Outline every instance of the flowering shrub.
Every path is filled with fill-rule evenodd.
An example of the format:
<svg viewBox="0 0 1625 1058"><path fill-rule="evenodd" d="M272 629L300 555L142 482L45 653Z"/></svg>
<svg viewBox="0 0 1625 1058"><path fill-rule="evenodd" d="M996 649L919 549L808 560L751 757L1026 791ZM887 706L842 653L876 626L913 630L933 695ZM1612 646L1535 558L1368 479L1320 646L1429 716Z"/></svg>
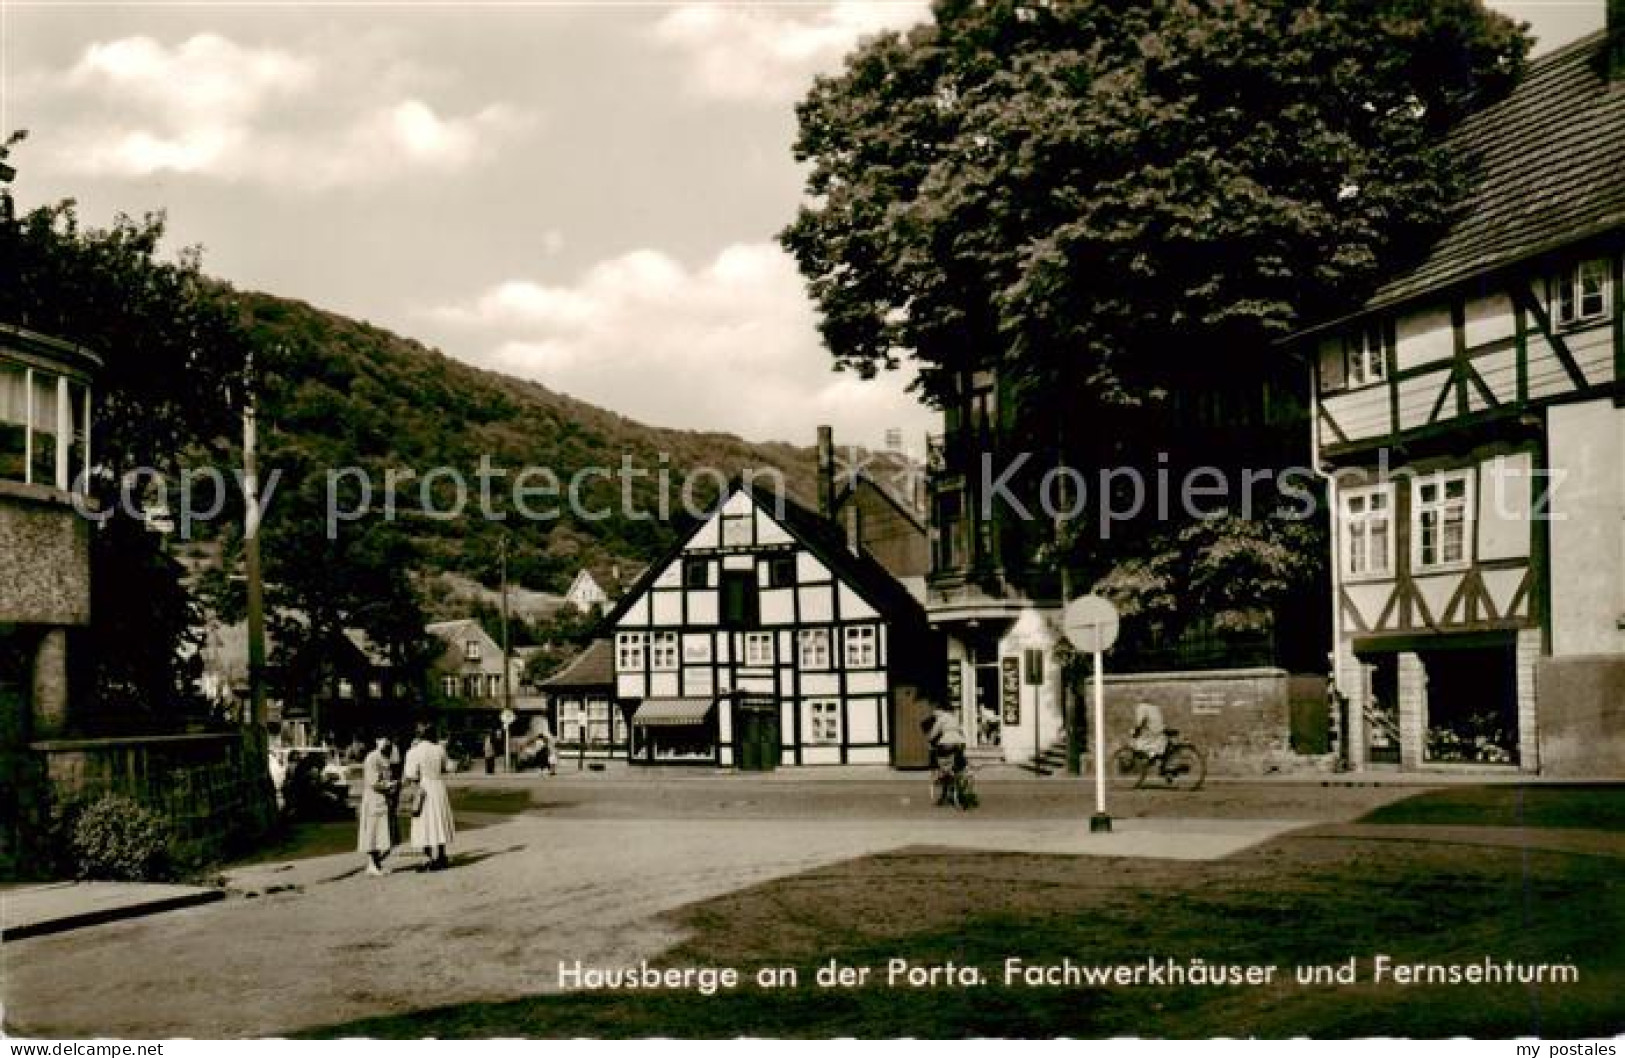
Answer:
<svg viewBox="0 0 1625 1058"><path fill-rule="evenodd" d="M169 828L165 821L130 798L110 793L89 804L79 813L72 832L71 847L75 870L80 878L125 881L162 881L171 877Z"/></svg>
<svg viewBox="0 0 1625 1058"><path fill-rule="evenodd" d="M1497 764L1513 764L1512 746L1516 743L1510 732L1504 729L1495 714L1483 713L1460 719L1452 726L1439 726L1430 728L1427 733L1427 759L1434 761Z"/></svg>

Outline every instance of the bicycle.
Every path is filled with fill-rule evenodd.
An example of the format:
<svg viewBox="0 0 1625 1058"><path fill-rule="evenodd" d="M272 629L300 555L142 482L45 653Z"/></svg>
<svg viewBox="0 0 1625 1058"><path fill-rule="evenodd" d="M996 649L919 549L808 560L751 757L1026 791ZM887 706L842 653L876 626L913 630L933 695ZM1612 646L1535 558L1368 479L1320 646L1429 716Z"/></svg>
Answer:
<svg viewBox="0 0 1625 1058"><path fill-rule="evenodd" d="M935 766L931 778L932 800L935 805L950 805L965 811L978 807L979 799L976 789L973 769L968 767L962 771L954 771L951 761Z"/></svg>
<svg viewBox="0 0 1625 1058"><path fill-rule="evenodd" d="M1123 776L1136 775L1135 788L1144 788L1156 765L1155 774L1161 779L1165 788L1193 791L1201 788L1205 780L1206 768L1205 756L1193 742L1177 740L1178 729L1169 728L1164 730L1167 741L1162 754L1150 755L1131 745L1119 747L1114 757L1116 771Z"/></svg>

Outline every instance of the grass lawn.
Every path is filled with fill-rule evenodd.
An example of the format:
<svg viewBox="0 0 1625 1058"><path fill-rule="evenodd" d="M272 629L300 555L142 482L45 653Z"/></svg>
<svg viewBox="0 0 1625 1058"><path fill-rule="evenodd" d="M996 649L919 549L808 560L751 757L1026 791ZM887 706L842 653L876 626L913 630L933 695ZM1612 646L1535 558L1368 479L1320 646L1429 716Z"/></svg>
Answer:
<svg viewBox="0 0 1625 1058"><path fill-rule="evenodd" d="M395 1037L1072 1037L1510 1036L1595 1037L1625 1032L1625 842L1601 833L1584 853L1551 851L1500 833L1499 844L1460 839L1463 825L1509 826L1512 820L1620 832L1625 789L1456 789L1423 795L1368 815L1364 823L1448 822L1452 827L1420 838L1325 826L1290 834L1221 861L1206 863L913 850L838 864L688 907L674 915L689 939L660 958L659 966L737 967L747 984L711 998L685 992L574 993L428 1011L334 1027L313 1035ZM1272 985L1006 986L1001 977L1008 956L1033 964L1136 965L1149 959L1279 967ZM1480 964L1485 960L1577 966L1578 982L1567 984L1399 984L1373 981L1373 957L1380 953L1399 963ZM977 967L987 983L969 987L886 987L889 959ZM867 988L815 988L816 968L830 960L874 968ZM1298 984L1295 966L1345 963L1353 956L1359 978L1355 984ZM801 985L775 992L751 984L756 967L796 966Z"/></svg>
<svg viewBox="0 0 1625 1058"><path fill-rule="evenodd" d="M338 818L284 823L254 851L226 865L234 867L302 859L356 851L357 822L352 814ZM473 830L487 825L486 816L509 816L524 811L531 803L530 795L526 790L473 788L451 788L450 795L458 829ZM410 817L402 814L399 833L406 835L409 831Z"/></svg>

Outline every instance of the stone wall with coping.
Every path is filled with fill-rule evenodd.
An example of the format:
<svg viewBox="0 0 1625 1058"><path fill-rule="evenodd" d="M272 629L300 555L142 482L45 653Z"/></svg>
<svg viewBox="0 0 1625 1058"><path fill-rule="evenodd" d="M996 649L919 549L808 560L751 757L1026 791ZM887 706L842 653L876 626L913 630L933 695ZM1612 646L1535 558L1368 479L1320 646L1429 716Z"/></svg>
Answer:
<svg viewBox="0 0 1625 1058"><path fill-rule="evenodd" d="M36 762L37 782L45 795L24 810L30 814L28 831L42 839L51 839L53 820L110 792L128 796L167 820L173 832L173 852L180 863L212 863L242 849L269 829L275 820L275 797L269 776L267 742L263 734L247 728L232 733L38 741L28 747ZM50 850L42 849L48 863Z"/></svg>

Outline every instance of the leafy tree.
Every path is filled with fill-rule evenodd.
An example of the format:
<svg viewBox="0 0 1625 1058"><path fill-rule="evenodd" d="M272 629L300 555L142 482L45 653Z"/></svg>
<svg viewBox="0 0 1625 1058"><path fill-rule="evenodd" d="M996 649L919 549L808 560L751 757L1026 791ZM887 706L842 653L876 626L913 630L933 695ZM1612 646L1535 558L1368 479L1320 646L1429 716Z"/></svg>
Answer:
<svg viewBox="0 0 1625 1058"><path fill-rule="evenodd" d="M540 648L526 662L525 677L528 683L538 683L560 671L573 660L594 638L603 616L602 608L596 604L584 612L572 606L564 606L545 619L533 623L530 634Z"/></svg>
<svg viewBox="0 0 1625 1058"><path fill-rule="evenodd" d="M186 455L218 449L217 440L233 426L240 402L248 341L220 287L202 275L198 250L183 250L173 261L160 258L164 216L151 213L139 221L121 215L106 229L82 228L73 202L65 201L20 213L9 186L0 186L0 320L81 344L96 353L105 365L95 381L94 458L101 471L87 483L91 494L110 515L95 532L91 549L94 599L91 634L95 686L108 716L147 726L177 720L195 700L197 612L159 540L117 503L120 480L130 470L149 467L173 479Z"/></svg>
<svg viewBox="0 0 1625 1058"><path fill-rule="evenodd" d="M780 237L806 276L835 365L868 375L913 360L925 401L946 409L964 397L971 371L997 369L1011 405L999 413L1009 448L1047 453L1075 467L1158 466L1279 467L1303 459L1307 428L1290 396L1303 390L1302 370L1273 344L1304 324L1358 301L1387 271L1416 255L1447 221L1469 173L1444 147L1443 134L1474 108L1506 91L1518 75L1529 43L1521 28L1473 0L1152 0L1134 5L1087 0L937 0L930 23L868 40L837 75L820 79L800 106L796 158L808 164L807 203ZM1153 515L1108 542L1077 531L1057 558L1092 577L1125 562L1167 567L1179 594L1203 575L1177 542L1178 526ZM1266 575L1248 587L1268 597L1282 582ZM1234 519L1213 526L1244 548Z"/></svg>

